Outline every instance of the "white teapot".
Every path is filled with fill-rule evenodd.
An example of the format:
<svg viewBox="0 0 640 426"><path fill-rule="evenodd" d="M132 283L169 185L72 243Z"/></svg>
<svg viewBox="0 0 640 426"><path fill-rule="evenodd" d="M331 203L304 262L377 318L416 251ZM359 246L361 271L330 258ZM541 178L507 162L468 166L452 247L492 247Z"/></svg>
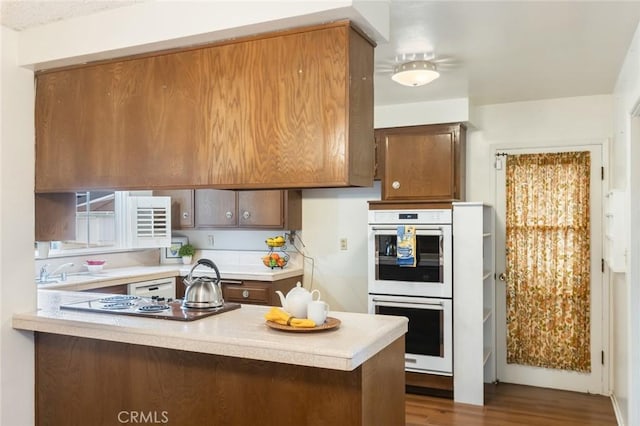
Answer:
<svg viewBox="0 0 640 426"><path fill-rule="evenodd" d="M276 292L280 298L283 309L294 317L299 318L307 318L307 304L313 300L313 295L317 294L317 300L320 300L320 292L316 289L311 292L302 287L302 283L298 282L295 287L288 292L286 296L280 291L276 291Z"/></svg>

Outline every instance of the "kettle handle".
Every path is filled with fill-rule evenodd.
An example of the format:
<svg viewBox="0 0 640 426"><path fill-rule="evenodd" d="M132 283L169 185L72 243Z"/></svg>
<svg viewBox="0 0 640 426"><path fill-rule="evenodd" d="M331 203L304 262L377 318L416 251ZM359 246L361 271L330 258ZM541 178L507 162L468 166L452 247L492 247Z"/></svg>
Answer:
<svg viewBox="0 0 640 426"><path fill-rule="evenodd" d="M209 259L199 259L190 271L185 283L188 287L193 282L192 275L194 271L198 265L202 265L207 266L215 271L216 275L216 282L220 283L221 279L219 270L214 262Z"/></svg>
<svg viewBox="0 0 640 426"><path fill-rule="evenodd" d="M199 259L197 262L197 264L199 264L207 266L210 268L214 269L218 269L217 268L213 262L211 260L207 259Z"/></svg>

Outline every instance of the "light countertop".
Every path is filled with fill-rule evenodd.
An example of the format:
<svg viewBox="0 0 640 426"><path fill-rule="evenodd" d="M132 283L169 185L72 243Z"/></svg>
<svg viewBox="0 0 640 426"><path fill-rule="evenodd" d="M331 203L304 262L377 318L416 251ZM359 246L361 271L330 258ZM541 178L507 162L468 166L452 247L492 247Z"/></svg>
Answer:
<svg viewBox="0 0 640 426"><path fill-rule="evenodd" d="M165 264L146 266L139 266L116 268L105 267L102 272L93 274L84 273L78 274L69 274L66 280L54 283L38 284L38 289L45 290L60 290L81 291L97 289L107 286L126 284L163 278L181 276L187 276L194 264L189 265L177 264ZM270 282L303 275L303 268L300 263L292 262L283 269L279 268L270 269L257 262L252 264L244 262L243 258L238 259L236 254L224 253L224 257L219 253L214 261L220 272L222 280L253 280ZM199 266L193 274L197 276L213 276L214 271L204 266ZM251 258L260 259L259 255L248 252ZM211 259L214 256L206 256Z"/></svg>
<svg viewBox="0 0 640 426"><path fill-rule="evenodd" d="M13 315L12 326L16 329L58 334L212 354L347 371L355 369L388 345L406 333L408 320L402 317L330 311L329 316L341 320L340 326L330 330L304 333L275 330L265 325L264 314L271 308L266 306L244 305L239 309L190 322L177 321L98 313L89 313L58 309L60 305L100 297L100 293L87 293L51 290L38 292L38 311Z"/></svg>

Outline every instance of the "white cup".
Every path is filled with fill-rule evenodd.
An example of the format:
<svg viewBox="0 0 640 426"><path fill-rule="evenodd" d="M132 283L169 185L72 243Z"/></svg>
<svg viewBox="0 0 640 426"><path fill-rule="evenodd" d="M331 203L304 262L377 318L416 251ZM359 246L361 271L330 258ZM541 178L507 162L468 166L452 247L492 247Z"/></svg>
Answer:
<svg viewBox="0 0 640 426"><path fill-rule="evenodd" d="M308 303L307 308L307 318L313 321L317 326L321 326L325 323L328 313L329 309L329 305L325 302L320 300L316 300Z"/></svg>

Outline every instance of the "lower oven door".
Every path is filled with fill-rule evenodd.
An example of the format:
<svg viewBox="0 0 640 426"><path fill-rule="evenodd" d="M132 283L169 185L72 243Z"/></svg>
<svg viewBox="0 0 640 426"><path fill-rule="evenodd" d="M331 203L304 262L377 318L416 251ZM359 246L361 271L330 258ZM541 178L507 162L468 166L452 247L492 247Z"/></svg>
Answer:
<svg viewBox="0 0 640 426"><path fill-rule="evenodd" d="M407 371L447 375L452 375L452 299L443 299L416 297L380 295L369 294L369 312L375 314L404 316L408 318L408 331L405 337L405 370Z"/></svg>

